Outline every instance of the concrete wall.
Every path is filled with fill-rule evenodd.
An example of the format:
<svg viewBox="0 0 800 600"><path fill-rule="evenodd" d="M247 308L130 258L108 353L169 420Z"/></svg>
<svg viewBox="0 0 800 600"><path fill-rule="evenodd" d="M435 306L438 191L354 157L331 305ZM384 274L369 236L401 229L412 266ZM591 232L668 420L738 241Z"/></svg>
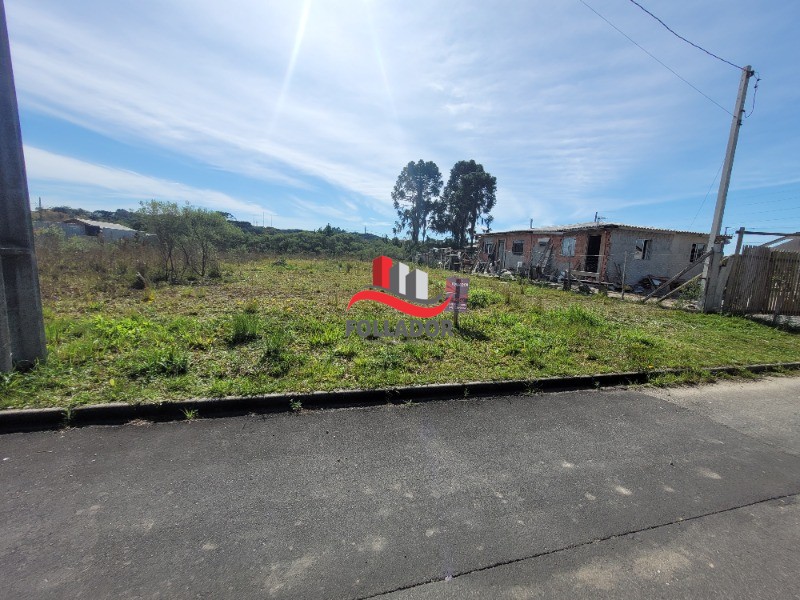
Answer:
<svg viewBox="0 0 800 600"><path fill-rule="evenodd" d="M612 281L617 281L617 270L613 263L617 263L621 270L627 253L626 284L633 285L647 275L671 277L689 264L692 244L706 244L707 235L684 233L667 233L618 229L611 231L607 273ZM637 239L650 239L649 259L634 259ZM703 263L699 261L697 265L683 276L681 280L686 280L701 272Z"/></svg>
<svg viewBox="0 0 800 600"><path fill-rule="evenodd" d="M134 231L123 230L106 228L101 228L100 235L104 240L109 241L114 241L122 239L132 239L136 237L138 232Z"/></svg>

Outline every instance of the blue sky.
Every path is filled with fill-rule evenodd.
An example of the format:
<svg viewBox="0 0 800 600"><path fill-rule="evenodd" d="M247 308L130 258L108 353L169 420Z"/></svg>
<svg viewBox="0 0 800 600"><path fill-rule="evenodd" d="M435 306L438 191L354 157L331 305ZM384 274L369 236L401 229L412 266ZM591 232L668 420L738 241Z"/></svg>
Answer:
<svg viewBox="0 0 800 600"><path fill-rule="evenodd" d="M152 198L184 202L232 213L239 219L310 229L330 224L350 230L390 233L395 218L389 196L400 169L410 160L435 160L445 178L457 160L473 158L498 178L495 230L588 221L597 210L610 221L706 231L710 225L731 117L624 38L578 0L495 2L456 1L306 0L272 2L260 0L5 0L32 201L41 196L45 206L67 204L92 209L137 208L139 201ZM721 0L660 2L641 0L679 33L738 65L752 64L761 77L754 114L742 126L724 226L778 231L800 230L800 46L796 32L800 8L795 2ZM740 72L680 41L627 0L585 0L597 11L727 110L732 111Z"/></svg>

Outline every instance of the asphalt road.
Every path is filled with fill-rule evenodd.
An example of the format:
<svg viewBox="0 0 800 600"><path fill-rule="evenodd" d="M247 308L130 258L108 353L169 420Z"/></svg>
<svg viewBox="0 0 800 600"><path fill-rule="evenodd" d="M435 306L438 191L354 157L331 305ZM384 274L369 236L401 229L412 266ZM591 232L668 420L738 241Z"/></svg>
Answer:
<svg viewBox="0 0 800 600"><path fill-rule="evenodd" d="M687 597L800 598L800 379L784 379L665 391L607 391L477 399L416 405L81 429L0 436L0 594L8 598L387 598Z"/></svg>

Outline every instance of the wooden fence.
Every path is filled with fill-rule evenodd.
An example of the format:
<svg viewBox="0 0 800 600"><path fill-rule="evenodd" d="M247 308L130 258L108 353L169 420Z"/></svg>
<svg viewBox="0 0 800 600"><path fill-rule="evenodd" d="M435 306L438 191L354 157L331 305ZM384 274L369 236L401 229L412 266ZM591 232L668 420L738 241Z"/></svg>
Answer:
<svg viewBox="0 0 800 600"><path fill-rule="evenodd" d="M800 253L775 251L765 247L755 246L746 246L742 254L729 257L732 264L725 291L723 310L735 314L771 314L789 316L800 316Z"/></svg>

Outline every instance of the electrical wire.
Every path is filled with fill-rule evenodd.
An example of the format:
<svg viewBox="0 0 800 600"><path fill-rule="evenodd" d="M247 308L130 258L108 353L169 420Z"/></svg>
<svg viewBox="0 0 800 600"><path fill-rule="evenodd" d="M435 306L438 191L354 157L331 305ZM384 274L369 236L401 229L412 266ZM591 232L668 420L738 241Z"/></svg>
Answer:
<svg viewBox="0 0 800 600"><path fill-rule="evenodd" d="M756 225L762 223L766 223L780 221L785 221L788 219L782 218L777 218L775 219L763 219L754 223L752 223Z"/></svg>
<svg viewBox="0 0 800 600"><path fill-rule="evenodd" d="M635 0L629 0L631 2L658 22L671 33L683 41L696 48L704 52L710 56L740 70L744 70L744 68L713 53L687 39L676 32L666 24L666 23Z"/></svg>
<svg viewBox="0 0 800 600"><path fill-rule="evenodd" d="M727 109L717 102L679 74L673 69L667 65L633 39L620 29L604 16L583 0L578 0L609 25L640 49L682 81L722 110L727 114L733 117L734 115Z"/></svg>
<svg viewBox="0 0 800 600"><path fill-rule="evenodd" d="M745 212L740 214L745 216L762 214L779 213L777 212L783 213L800 210L800 207L794 207L792 208L776 208L767 210L759 211Z"/></svg>
<svg viewBox="0 0 800 600"><path fill-rule="evenodd" d="M755 73L756 81L754 87L752 103L751 109L749 114L745 114L745 118L749 118L753 113L755 108L757 91L759 87L759 83L761 79L758 72Z"/></svg>
<svg viewBox="0 0 800 600"><path fill-rule="evenodd" d="M737 203L737 206L741 207L768 204L776 204L781 202L792 201L800 200L800 197L796 196L787 197L776 199L766 200L762 201L745 203Z"/></svg>
<svg viewBox="0 0 800 600"><path fill-rule="evenodd" d="M720 166L710 185L704 198L702 202L690 224L689 227L693 226L703 207L716 181L720 174L724 164L724 161Z"/></svg>

